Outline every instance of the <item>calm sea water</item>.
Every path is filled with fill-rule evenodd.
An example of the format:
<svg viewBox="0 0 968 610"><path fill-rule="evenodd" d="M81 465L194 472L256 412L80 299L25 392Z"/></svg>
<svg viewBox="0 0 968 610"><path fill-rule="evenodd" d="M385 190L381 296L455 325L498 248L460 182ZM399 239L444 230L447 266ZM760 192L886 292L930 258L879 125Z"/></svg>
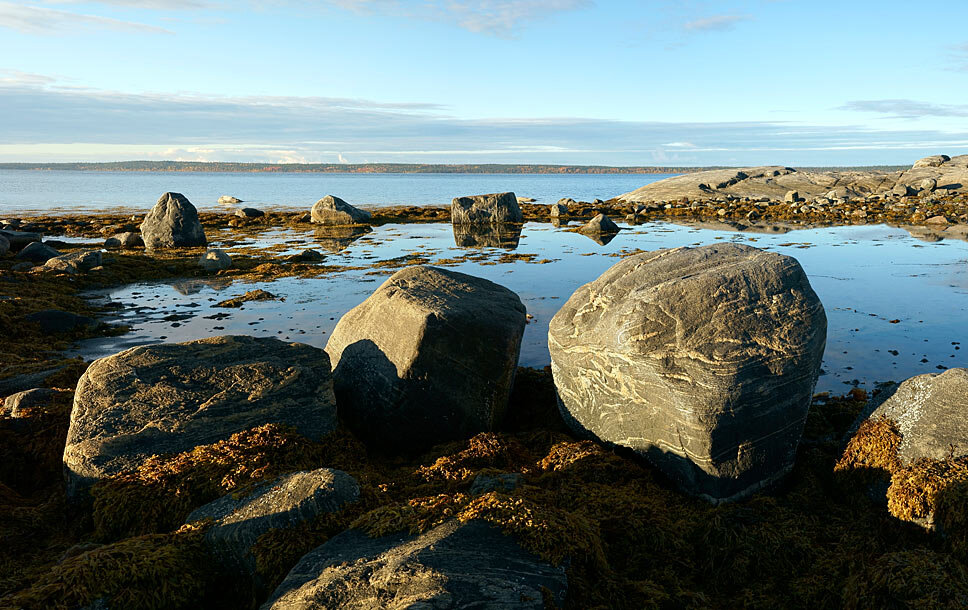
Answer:
<svg viewBox="0 0 968 610"><path fill-rule="evenodd" d="M409 205L448 205L456 196L512 191L519 197L531 197L542 203L553 203L564 196L583 201L611 198L668 176L656 174L363 174L273 173L151 172L112 172L0 170L0 214L60 211L97 212L121 208L132 211L143 211L151 207L162 193L170 191L183 193L200 209L226 209L216 203L220 195L231 195L262 209L308 209L315 201L328 194L339 196L351 204L365 206L402 204Z"/></svg>
<svg viewBox="0 0 968 610"><path fill-rule="evenodd" d="M550 319L577 287L598 277L628 249L646 250L734 241L797 257L826 309L829 323L823 373L816 389L842 393L856 385L872 388L873 384L968 364L968 242L957 240L923 242L902 229L879 225L831 227L762 234L658 222L633 227L620 223L626 229L605 246L574 232L540 223L527 223L513 252L553 261L542 265L502 257L508 250L493 248L466 248L467 240L446 224L383 225L368 233L337 239L306 229L279 229L238 241L238 234L216 233L209 239L231 251L240 247L264 248L278 256L314 247L326 254L325 265L368 266L377 261L419 255L433 262L471 254L474 259L461 261L450 268L495 281L518 293L533 318L525 329L520 362L526 366L548 365L547 332ZM267 283L235 282L220 277L128 286L99 293L98 298L120 303L117 315L108 321L131 325L132 333L85 343L79 350L86 358L99 357L139 344L185 340L221 334L272 336L323 347L340 316L370 295L392 270L365 269L340 272L316 279L286 278ZM286 300L248 303L241 309L216 308L214 303L256 288L268 290Z"/></svg>

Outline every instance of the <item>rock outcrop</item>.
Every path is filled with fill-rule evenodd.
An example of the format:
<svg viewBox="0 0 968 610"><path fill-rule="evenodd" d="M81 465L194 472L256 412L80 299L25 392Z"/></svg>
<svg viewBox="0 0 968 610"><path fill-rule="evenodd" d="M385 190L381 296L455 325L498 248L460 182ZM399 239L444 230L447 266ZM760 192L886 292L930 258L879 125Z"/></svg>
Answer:
<svg viewBox="0 0 968 610"><path fill-rule="evenodd" d="M25 315L24 319L28 322L38 324L42 332L46 334L57 334L73 332L96 326L96 321L92 318L65 311L52 309L46 309Z"/></svg>
<svg viewBox="0 0 968 610"><path fill-rule="evenodd" d="M518 204L517 198L513 192L459 197L453 199L451 209L451 219L453 224L502 223L523 223L523 215Z"/></svg>
<svg viewBox="0 0 968 610"><path fill-rule="evenodd" d="M796 259L735 243L695 248L676 248L627 257L590 283L579 288L550 322L549 343L554 377L564 417L576 431L615 445L628 447L647 458L688 492L716 502L742 498L780 478L792 467L824 351L827 324L823 308Z"/></svg>
<svg viewBox="0 0 968 610"><path fill-rule="evenodd" d="M415 451L428 445L491 430L504 414L516 369L522 335L526 322L526 310L517 295L508 289L484 279L435 267L415 266L398 271L362 303L342 316L325 347L333 363L334 384L342 418L357 435L377 447L393 451Z"/></svg>
<svg viewBox="0 0 968 610"><path fill-rule="evenodd" d="M225 569L256 579L255 587L260 588L256 570L256 560L252 551L260 536L272 529L287 529L310 521L320 514L336 512L346 504L356 501L359 496L359 486L353 477L342 471L325 468L291 473L257 486L240 497L236 494L229 494L195 510L186 518L186 523L207 520L211 522L204 536L204 543Z"/></svg>
<svg viewBox="0 0 968 610"><path fill-rule="evenodd" d="M150 455L181 452L226 438L232 434L266 423L287 424L309 438L317 440L336 426L336 408L328 357L322 350L303 344L285 343L276 339L225 335L177 344L161 344L136 347L93 362L78 382L64 456L69 495L75 496L99 479L139 466Z"/></svg>
<svg viewBox="0 0 968 610"><path fill-rule="evenodd" d="M361 210L332 195L327 195L319 200L312 206L310 214L312 223L326 225L350 225L366 223L371 219L371 213Z"/></svg>
<svg viewBox="0 0 968 610"><path fill-rule="evenodd" d="M321 608L448 608L543 609L549 607L563 606L568 583L564 567L555 567L526 551L495 527L480 521L460 522L452 520L417 536L392 535L374 539L359 531L350 530L335 537L302 558L263 606L261 610L307 610Z"/></svg>
<svg viewBox="0 0 968 610"><path fill-rule="evenodd" d="M179 193L165 192L145 218L139 228L145 245L148 249L182 247L198 247L207 245L206 237L195 207L185 196Z"/></svg>

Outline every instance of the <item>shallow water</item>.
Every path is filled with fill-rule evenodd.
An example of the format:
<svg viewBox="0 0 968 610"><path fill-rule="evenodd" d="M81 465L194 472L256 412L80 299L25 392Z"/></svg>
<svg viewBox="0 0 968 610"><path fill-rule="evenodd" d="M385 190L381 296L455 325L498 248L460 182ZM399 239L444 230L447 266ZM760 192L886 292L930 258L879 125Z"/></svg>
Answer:
<svg viewBox="0 0 968 610"><path fill-rule="evenodd" d="M906 230L880 225L830 227L766 233L738 232L659 222L624 228L609 244L601 245L583 235L539 223L526 223L515 249L458 247L476 238L455 234L449 224L383 225L364 235L319 235L311 230L278 229L241 240L234 234L228 248L265 248L279 254L314 248L327 254L322 264L364 266L399 257L423 256L432 261L466 257L448 267L495 281L518 293L533 318L525 329L520 364L541 367L549 363L546 339L549 320L577 287L592 280L617 261L622 252L735 241L793 256L799 260L825 307L828 319L827 349L817 390L841 393L855 385L871 388L875 382L904 379L910 376L968 364L962 344L968 345L968 331L964 323L968 306L968 242L953 240L926 242L913 238ZM129 286L93 295L122 304L117 314L106 321L132 325L128 335L84 342L77 351L86 358L99 357L135 345L165 341L180 341L221 334L272 336L322 347L340 316L366 298L394 269L344 270L319 279L285 278L269 282L231 282L218 278ZM260 287L286 299L282 301L249 302L239 309L217 308L215 303ZM514 255L535 255L530 262L507 258L512 251ZM226 240L227 234L210 236L215 247ZM514 245L515 235L501 235L507 247Z"/></svg>
<svg viewBox="0 0 968 610"><path fill-rule="evenodd" d="M352 204L361 206L398 205L449 205L456 196L512 191L518 196L534 198L547 205L567 196L582 201L611 198L671 175L665 174L375 174L196 172L127 172L19 170L0 170L0 215L33 212L100 212L108 210L147 211L165 191L181 192L201 210L225 210L217 201L220 195L229 195L244 200L244 204L266 210L309 209L315 201L328 194L334 194Z"/></svg>

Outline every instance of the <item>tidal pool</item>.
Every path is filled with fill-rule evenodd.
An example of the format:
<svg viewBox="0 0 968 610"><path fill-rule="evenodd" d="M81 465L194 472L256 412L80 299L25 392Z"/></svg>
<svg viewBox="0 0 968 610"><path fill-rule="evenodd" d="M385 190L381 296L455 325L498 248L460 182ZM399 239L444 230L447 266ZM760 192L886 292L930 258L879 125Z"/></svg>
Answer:
<svg viewBox="0 0 968 610"><path fill-rule="evenodd" d="M116 312L104 320L133 327L126 335L82 342L75 351L86 358L101 357L138 344L176 342L222 334L272 336L323 347L340 316L370 295L385 278L406 264L425 261L489 279L518 292L531 317L525 332L519 364L540 367L550 363L546 340L549 320L577 287L594 279L629 251L703 245L723 241L741 242L798 258L826 309L828 320L827 346L817 391L844 392L854 386L873 388L873 384L968 364L966 318L968 307L968 242L957 240L925 241L898 227L870 225L793 229L777 226L739 230L728 225L704 225L652 222L635 226L626 225L612 241L602 244L580 234L542 223L526 223L521 233L480 234L456 233L449 224L388 224L366 232L279 229L241 237L236 233L210 235L212 245L229 251L256 248L281 256L315 248L326 256L320 264L353 267L318 278L283 278L265 282L232 281L218 277L132 285L89 295L94 299L113 302ZM285 300L250 302L237 309L215 307L216 303L259 287Z"/></svg>

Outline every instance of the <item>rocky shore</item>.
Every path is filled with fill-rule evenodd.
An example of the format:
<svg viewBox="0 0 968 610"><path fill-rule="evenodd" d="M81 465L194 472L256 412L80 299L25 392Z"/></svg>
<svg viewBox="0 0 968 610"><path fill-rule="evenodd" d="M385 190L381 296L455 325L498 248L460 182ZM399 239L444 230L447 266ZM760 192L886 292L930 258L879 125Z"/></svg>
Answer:
<svg viewBox="0 0 968 610"><path fill-rule="evenodd" d="M962 160L938 158L900 174L885 194L890 177L844 176L845 201L817 202L812 189L834 178L770 168L717 182L701 173L663 181L609 202L522 203L510 193L455 198L452 209L360 210L335 196L324 197L307 213L199 214L184 196L166 192L147 216L7 219L0 230L0 331L7 340L0 380L0 536L0 607L73 609L422 607L571 608L804 608L965 607L968 603L968 370L955 368L868 393L858 389L844 396L814 395L827 330L825 310L795 258L735 244L674 248L630 255L572 294L550 324L551 367L540 370L517 367L527 312L518 294L492 281L408 260L339 322L324 349L267 338L225 336L129 349L90 363L62 357L72 340L125 330L99 324L81 290L165 277L274 277L327 272L309 250L294 258L224 252L208 245L214 229L262 230L294 223L316 225L336 242L383 222L453 222L455 240L484 242L525 220L586 221L577 229L604 242L619 229L607 216L756 222L916 222L945 233L966 225L968 204L954 181ZM752 193L753 185L792 185L815 201L777 201ZM945 187L893 193L899 183L926 173ZM89 238L88 244L45 239L43 233ZM662 196L694 187L706 194ZM278 298L253 291L246 299Z"/></svg>

